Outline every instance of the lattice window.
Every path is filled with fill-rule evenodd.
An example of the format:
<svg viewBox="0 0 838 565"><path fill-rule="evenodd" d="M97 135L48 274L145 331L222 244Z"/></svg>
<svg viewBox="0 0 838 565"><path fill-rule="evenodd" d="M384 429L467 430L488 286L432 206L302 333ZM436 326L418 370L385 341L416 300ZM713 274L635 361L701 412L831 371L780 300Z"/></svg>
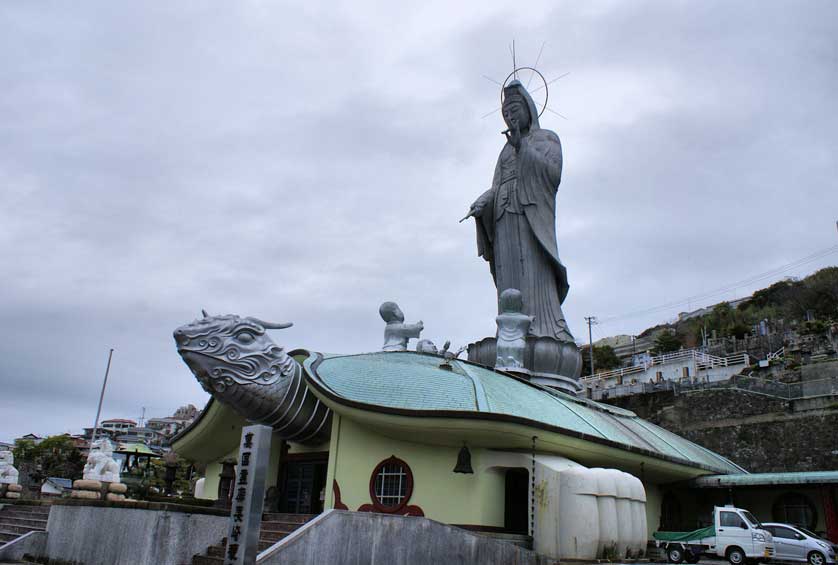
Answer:
<svg viewBox="0 0 838 565"><path fill-rule="evenodd" d="M413 481L411 472L405 461L392 457L377 465L373 473L371 489L374 503L384 510L396 509L406 504L412 493Z"/></svg>

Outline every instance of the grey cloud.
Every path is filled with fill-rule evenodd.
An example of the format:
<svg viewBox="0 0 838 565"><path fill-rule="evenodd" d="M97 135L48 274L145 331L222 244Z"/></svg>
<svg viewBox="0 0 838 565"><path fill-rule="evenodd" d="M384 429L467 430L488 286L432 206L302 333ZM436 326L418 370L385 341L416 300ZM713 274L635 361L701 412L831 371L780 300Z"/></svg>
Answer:
<svg viewBox="0 0 838 565"><path fill-rule="evenodd" d="M565 311L577 338L586 338L583 316L621 314L705 291L793 260L835 243L836 177L836 9L832 3L641 2L608 4L546 2L523 14L504 6L427 4L421 9L356 4L300 7L247 2L211 8L197 2L160 6L96 3L70 9L59 4L27 3L0 7L0 89L0 256L2 260L0 366L0 438L80 429L92 419L108 346L117 348L105 416L162 415L187 402L201 404L206 397L174 352L170 331L205 309L292 320L296 326L275 335L284 346L350 353L379 348L382 333L376 307L382 300L398 300L410 319L424 319L427 337L462 344L493 332L494 291L486 264L475 255L473 226L456 222L490 181L503 130L499 116L480 117L498 105L498 89L480 75L503 79L511 66L506 43L515 37L520 64L532 63L543 40L548 40L540 66L549 78L572 73L550 87L551 106L570 119L544 114L543 125L559 132L565 148L565 170L559 198L559 248L572 284ZM676 311L606 324L602 333L637 332Z"/></svg>

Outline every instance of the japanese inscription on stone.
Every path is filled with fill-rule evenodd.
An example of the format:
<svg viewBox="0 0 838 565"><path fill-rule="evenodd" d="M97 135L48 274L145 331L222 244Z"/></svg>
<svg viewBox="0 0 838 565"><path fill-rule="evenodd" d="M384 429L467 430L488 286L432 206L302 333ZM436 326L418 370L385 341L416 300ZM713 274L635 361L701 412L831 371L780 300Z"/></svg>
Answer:
<svg viewBox="0 0 838 565"><path fill-rule="evenodd" d="M259 536L264 501L267 469L270 451L272 427L263 425L253 425L243 427L236 478L233 488L234 491L224 564L229 565L255 565L258 552Z"/></svg>

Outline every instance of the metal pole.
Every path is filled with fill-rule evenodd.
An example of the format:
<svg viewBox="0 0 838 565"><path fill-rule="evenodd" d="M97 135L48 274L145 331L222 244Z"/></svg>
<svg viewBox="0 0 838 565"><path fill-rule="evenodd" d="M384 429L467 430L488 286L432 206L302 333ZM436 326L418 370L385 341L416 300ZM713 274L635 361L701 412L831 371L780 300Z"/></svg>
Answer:
<svg viewBox="0 0 838 565"><path fill-rule="evenodd" d="M594 358L593 354L592 333L592 324L596 322L596 317L593 316L589 317L584 317L588 324L589 334L589 358L591 369L590 376L594 377Z"/></svg>
<svg viewBox="0 0 838 565"><path fill-rule="evenodd" d="M96 439L98 424L101 412L102 405L110 368L111 364L112 356L114 349L110 347L107 365L99 400L98 405L96 417L94 424L92 437L91 442L91 446Z"/></svg>

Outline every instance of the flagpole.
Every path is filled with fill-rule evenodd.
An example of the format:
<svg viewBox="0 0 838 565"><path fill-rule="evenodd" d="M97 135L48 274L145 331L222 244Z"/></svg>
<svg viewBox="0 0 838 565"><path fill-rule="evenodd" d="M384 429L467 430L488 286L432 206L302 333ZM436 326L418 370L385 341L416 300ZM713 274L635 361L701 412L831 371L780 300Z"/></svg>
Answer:
<svg viewBox="0 0 838 565"><path fill-rule="evenodd" d="M95 442L96 438L103 400L108 378L114 348L110 348L106 370L97 409L96 418L94 424L91 442L91 446Z"/></svg>

